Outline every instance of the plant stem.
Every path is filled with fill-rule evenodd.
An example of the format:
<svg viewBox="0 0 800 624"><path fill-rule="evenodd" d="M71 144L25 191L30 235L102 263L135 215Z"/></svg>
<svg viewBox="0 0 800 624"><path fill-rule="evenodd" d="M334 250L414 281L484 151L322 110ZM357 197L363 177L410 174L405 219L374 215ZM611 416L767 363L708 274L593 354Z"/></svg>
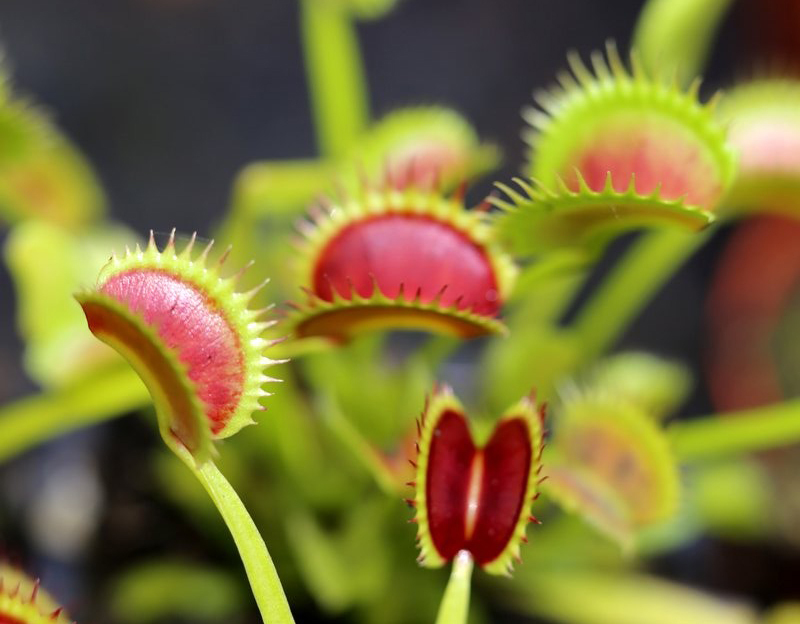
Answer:
<svg viewBox="0 0 800 624"><path fill-rule="evenodd" d="M703 460L722 456L763 450L800 442L800 399L726 414L721 414L673 424L669 429L669 435L678 458L682 460Z"/></svg>
<svg viewBox="0 0 800 624"><path fill-rule="evenodd" d="M573 325L573 329L582 345L581 358L584 362L593 360L600 355L616 341L620 334L674 272L708 237L708 233L690 233L672 230L664 230L645 234L624 257L581 310Z"/></svg>
<svg viewBox="0 0 800 624"><path fill-rule="evenodd" d="M364 74L358 43L353 25L346 13L317 0L302 0L301 5L301 24L310 96L320 151L326 157L338 157L344 154L354 139L366 126L369 116Z"/></svg>
<svg viewBox="0 0 800 624"><path fill-rule="evenodd" d="M101 422L147 405L151 402L149 393L137 374L127 365L116 365L68 386L32 397L28 397L0 408L0 462L35 445L77 428Z"/></svg>
<svg viewBox="0 0 800 624"><path fill-rule="evenodd" d="M288 603L275 567L263 539L241 500L214 462L210 460L198 465L187 449L178 443L169 445L195 475L208 493L222 516L235 542L243 563L264 623L277 624L288 624L294 622Z"/></svg>
<svg viewBox="0 0 800 624"><path fill-rule="evenodd" d="M397 497L402 489L399 487L398 480L376 450L363 435L344 414L335 399L330 396L326 396L319 401L325 405L319 412L325 414L324 421L341 442L346 445L353 455L373 478L382 491L392 497Z"/></svg>
<svg viewBox="0 0 800 624"><path fill-rule="evenodd" d="M230 213L249 216L251 219L276 217L293 219L303 212L319 193L328 190L332 176L330 164L319 160L288 160L284 161L266 161L250 163L236 176Z"/></svg>
<svg viewBox="0 0 800 624"><path fill-rule="evenodd" d="M466 624L469 608L471 578L473 567L473 559L469 552L463 550L458 553L453 562L451 574L436 620L436 624Z"/></svg>

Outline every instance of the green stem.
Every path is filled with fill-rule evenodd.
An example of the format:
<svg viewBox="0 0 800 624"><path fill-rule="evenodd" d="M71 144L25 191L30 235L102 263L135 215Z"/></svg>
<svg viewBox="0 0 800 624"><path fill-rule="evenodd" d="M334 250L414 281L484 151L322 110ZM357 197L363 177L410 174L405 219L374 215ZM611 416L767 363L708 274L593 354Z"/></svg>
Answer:
<svg viewBox="0 0 800 624"><path fill-rule="evenodd" d="M649 0L643 9L635 29L632 49L638 53L648 71L661 75L676 74L680 84L687 85L701 73L718 27L732 4L732 0L706 0L702 2L695 0Z"/></svg>
<svg viewBox="0 0 800 624"><path fill-rule="evenodd" d="M170 444L171 447L198 479L210 496L223 518L234 540L242 560L264 623L286 624L294 622L288 603L275 567L262 537L240 498L213 461L207 461L198 465L188 450L178 444Z"/></svg>
<svg viewBox="0 0 800 624"><path fill-rule="evenodd" d="M462 550L457 555L453 561L451 574L436 620L436 624L465 624L468 618L470 594L471 577L474 563L470 553Z"/></svg>
<svg viewBox="0 0 800 624"><path fill-rule="evenodd" d="M757 451L798 443L800 439L800 399L726 414L721 414L673 424L669 429L669 434L677 456L682 460L702 460L723 456Z"/></svg>
<svg viewBox="0 0 800 624"><path fill-rule="evenodd" d="M585 305L574 322L573 329L582 345L581 356L584 362L593 360L607 350L618 338L622 332L674 272L708 237L709 233L698 234L672 230L665 230L645 234L625 256Z"/></svg>
<svg viewBox="0 0 800 624"><path fill-rule="evenodd" d="M397 497L400 490L398 480L378 452L344 414L335 399L330 396L325 396L320 401L325 405L319 412L325 415L325 422L342 443L347 446L353 455L373 478L382 491L393 497Z"/></svg>
<svg viewBox="0 0 800 624"><path fill-rule="evenodd" d="M345 13L319 0L302 0L301 5L301 23L309 89L319 145L322 154L327 157L338 157L344 155L352 142L366 127L369 115L364 73L356 34L351 21Z"/></svg>
<svg viewBox="0 0 800 624"><path fill-rule="evenodd" d="M0 408L0 462L10 457L60 434L85 426L101 422L147 405L151 402L149 393L136 373L128 365L111 367L71 385L36 396L28 397Z"/></svg>
<svg viewBox="0 0 800 624"><path fill-rule="evenodd" d="M240 171L235 182L232 203L232 213L246 215L254 219L269 217L296 218L321 192L328 190L332 177L330 165L323 161L315 160L258 161L250 164Z"/></svg>

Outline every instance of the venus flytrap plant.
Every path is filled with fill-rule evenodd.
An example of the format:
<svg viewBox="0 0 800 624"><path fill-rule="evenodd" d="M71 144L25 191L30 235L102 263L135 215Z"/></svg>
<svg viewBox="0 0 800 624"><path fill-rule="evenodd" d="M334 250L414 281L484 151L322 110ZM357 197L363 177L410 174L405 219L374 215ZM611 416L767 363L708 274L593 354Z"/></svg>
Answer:
<svg viewBox="0 0 800 624"><path fill-rule="evenodd" d="M290 319L297 337L322 336L341 342L364 330L399 328L419 328L451 334L464 338L503 332L503 326L496 318L511 289L516 272L513 262L492 240L485 213L465 210L459 197L446 198L432 192L413 189L398 191L390 189L380 192L365 190L355 197L312 213L312 221L302 222L301 228L306 237L302 254L301 278L308 299L297 305Z"/></svg>
<svg viewBox="0 0 800 624"><path fill-rule="evenodd" d="M457 624L466 622L470 578L474 562L491 574L510 574L514 559L519 560L521 543L526 542L525 529L529 521L538 522L530 513L531 504L538 497L544 430L544 407L537 406L533 397L526 398L507 410L484 445L479 448L474 442L462 407L449 388L443 386L430 397L417 424L419 435L417 458L411 462L416 470L415 497L408 502L418 510L414 522L418 525L419 561L424 567L438 567L453 561L452 575L437 620L437 624Z"/></svg>
<svg viewBox="0 0 800 624"><path fill-rule="evenodd" d="M146 249L128 250L121 259L114 255L102 271L94 290L76 294L92 333L121 353L141 377L153 397L163 440L197 477L218 508L235 541L265 623L294 621L270 556L256 526L238 496L213 463L213 440L226 438L252 422L251 413L260 408L259 399L268 395L261 386L273 380L263 371L276 362L263 355L263 350L271 344L259 335L273 323L260 319L267 310L251 310L247 305L261 286L242 293L234 289L244 270L226 279L219 274L227 254L223 254L215 265L209 266L208 258L213 242L209 243L198 257L193 257L194 235L179 254L176 249L174 229L163 251L157 249L152 231Z"/></svg>
<svg viewBox="0 0 800 624"><path fill-rule="evenodd" d="M796 103L800 100L800 80L775 77L756 79L740 84L729 91L719 111L719 116L729 126L730 143L741 154L738 173L726 203L731 210L764 211L797 215L800 204L800 114Z"/></svg>
<svg viewBox="0 0 800 624"><path fill-rule="evenodd" d="M396 109L377 121L353 143L349 155L339 167L344 184L358 193L365 181L378 181L378 185L401 190L408 187L449 191L468 180L472 180L497 167L500 157L499 150L495 145L481 143L475 131L466 120L454 110L442 107L427 106Z"/></svg>
<svg viewBox="0 0 800 624"><path fill-rule="evenodd" d="M560 74L560 87L536 95L542 109L529 109L524 113L533 129L527 137L532 147L528 167L533 182L518 181L523 194L501 184L511 201L494 198L493 203L507 212L497 226L517 253L536 253L553 246L581 245L589 248L601 246L619 232L650 225L676 225L693 231L713 221L712 212L733 178L734 155L725 142L724 131L714 118L713 105L701 106L697 100L698 82L685 93L660 78L649 78L635 62L632 73L627 70L612 43L607 48L608 62L598 53L592 56L593 72L586 68L577 56L569 56L572 74Z"/></svg>
<svg viewBox="0 0 800 624"><path fill-rule="evenodd" d="M602 387L594 390L574 391L565 397L554 421L557 425L545 460L547 480L543 486L550 497L569 510L578 513L590 523L620 542L621 546L629 551L634 548L637 531L671 518L677 508L679 493L679 481L677 465L666 436L652 415L622 394L617 394Z"/></svg>
<svg viewBox="0 0 800 624"><path fill-rule="evenodd" d="M396 501L396 472L380 451L403 446L396 438L408 406L441 371L448 351L463 338L488 336L487 357L458 376L476 384L474 403L502 407L534 385L545 398L607 350L647 298L706 237L696 233L727 210L735 148L746 157L729 199L748 185L748 156L763 164L751 140L738 140L736 116L755 125L757 138L771 137L761 123L776 110L791 128L793 93L773 108L741 96L740 105L701 105L696 82L685 91L663 77L680 68L680 84L696 72L709 38L674 47L687 23L706 36L728 4L719 0L704 19L691 19L697 3L652 1L637 32L644 66L628 70L612 46L587 69L575 56L559 87L539 95L541 110L527 110L531 150L519 191L500 183L507 196L493 200L503 213L464 210L462 198L442 195L494 166L497 156L456 113L440 108L400 110L371 125L352 18L377 15L391 6L391 0L302 0L304 43L321 156L319 160L261 163L242 172L223 233L246 256L282 268L290 223L313 197L341 186L340 200L322 201L303 226L300 281L307 295L275 333L248 308L248 297L269 302L296 287L288 272L273 291L241 293L208 262L209 248L194 258L191 243L179 253L172 237L162 252L153 243L107 265L94 291L79 295L92 331L124 352L154 395L162 437L208 491L234 536L265 621L289 622L292 618L270 557L249 514L214 462L214 443L247 425L261 395L269 336L295 332L281 351L310 355L286 371L284 411L297 415L238 445L241 465L271 479L256 478L240 469L257 518L284 524L303 580L322 608L381 623L426 611L419 596L438 591L424 573L390 570L409 552L390 553L399 536L382 526ZM686 375L636 357L589 373L591 389L566 395L556 417L544 491L624 544L632 544L639 531L673 515L678 495L677 463L771 447L800 438L794 401L727 420L710 417L662 429L659 420L685 393ZM419 433L415 498L422 565L453 565L436 622L462 624L468 615L473 566L504 575L519 552L542 460L543 410L526 398L507 411L482 447L473 438L461 405L444 389L431 396ZM17 408L0 421L0 456L66 428L140 404L145 394L136 376L117 370L91 376L78 390L69 384ZM552 588L558 599L540 598L542 611L585 622L586 608L569 609L585 589L600 610L606 594L630 597L648 584L621 569L610 579L546 569L536 571L524 595ZM590 266L615 235L644 226L651 229L564 328L558 319ZM367 331L413 328L450 334L386 365L386 336ZM342 579L357 554L360 573L370 557L382 558L367 580ZM416 582L413 605L397 588ZM767 196L776 185L760 179L752 186ZM503 242L524 265L520 281L515 260L501 248ZM731 125L734 150L724 137L726 123ZM552 533L539 546L554 552ZM569 556L595 564L590 552ZM681 594L657 589L646 596ZM363 472L350 479L351 463ZM495 340L509 328L511 340Z"/></svg>
<svg viewBox="0 0 800 624"><path fill-rule="evenodd" d="M104 196L92 170L82 156L61 133L41 109L15 93L5 67L0 66L0 139L2 143L0 150L0 218L5 222L15 223L31 218L44 219L76 231L101 216L104 208Z"/></svg>
<svg viewBox="0 0 800 624"><path fill-rule="evenodd" d="M0 563L0 624L75 624L67 615L63 608L58 606L52 598L41 588L38 580L32 580L18 570L5 563Z"/></svg>

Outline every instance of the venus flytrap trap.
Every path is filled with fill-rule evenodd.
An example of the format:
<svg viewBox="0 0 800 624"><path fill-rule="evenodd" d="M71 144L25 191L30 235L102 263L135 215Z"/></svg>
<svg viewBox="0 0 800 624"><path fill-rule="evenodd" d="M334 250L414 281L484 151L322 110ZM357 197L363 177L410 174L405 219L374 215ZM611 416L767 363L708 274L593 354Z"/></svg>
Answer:
<svg viewBox="0 0 800 624"><path fill-rule="evenodd" d="M5 563L0 562L0 624L75 624L68 616L62 607L58 606L45 590L41 588L38 580L34 581L18 570Z"/></svg>
<svg viewBox="0 0 800 624"><path fill-rule="evenodd" d="M344 184L352 177L354 190L358 191L366 180L383 180L382 185L400 190L411 187L448 191L468 180L472 180L497 167L500 158L499 151L494 145L481 143L475 131L465 119L455 111L447 108L430 106L396 109L373 124L354 144L349 155L341 166ZM354 170L348 177L347 168Z"/></svg>
<svg viewBox="0 0 800 624"><path fill-rule="evenodd" d="M536 94L541 109L526 109L525 116L532 128L527 138L531 146L528 169L532 182L517 180L522 193L500 184L510 200L491 200L506 213L497 226L516 252L530 254L558 246L580 245L597 248L621 232L650 225L674 225L697 231L713 220L712 212L733 178L734 154L726 144L724 131L714 117L713 104L703 107L697 100L698 82L686 93L661 78L650 78L634 60L633 72L627 70L613 45L608 44L606 61L599 52L592 56L593 73L574 55L569 57L572 72L559 75L560 87Z"/></svg>
<svg viewBox="0 0 800 624"><path fill-rule="evenodd" d="M624 396L601 389L571 392L563 400L557 416L553 439L545 460L547 480L543 486L550 497L569 510L578 513L590 523L620 542L621 546L629 551L634 548L637 531L671 518L677 508L680 488L677 465L666 435L650 414Z"/></svg>
<svg viewBox="0 0 800 624"><path fill-rule="evenodd" d="M0 134L3 143L0 149L0 217L4 222L17 223L30 218L44 219L70 229L77 230L102 216L104 205L103 194L91 168L81 155L60 132L40 108L16 93L12 86L4 64L0 68Z"/></svg>
<svg viewBox="0 0 800 624"><path fill-rule="evenodd" d="M531 504L538 497L544 430L544 406L538 407L533 397L524 398L501 417L485 445L478 447L474 442L463 408L448 387L441 387L429 398L418 424L417 458L411 462L416 470L415 497L408 502L418 510L414 520L418 527L419 563L426 567L438 567L453 561L453 571L437 620L438 624L456 624L466 621L472 563L493 574L510 574L514 560L519 560L521 542L528 542L524 532L529 521L538 522L530 513Z"/></svg>
<svg viewBox="0 0 800 624"><path fill-rule="evenodd" d="M740 154L739 171L727 202L731 210L764 211L797 215L797 207L800 201L800 112L796 104L800 98L800 81L790 78L759 78L740 84L729 91L720 108L719 116L729 127L730 142Z"/></svg>
<svg viewBox="0 0 800 624"><path fill-rule="evenodd" d="M296 304L290 319L297 337L322 336L341 343L365 329L419 328L451 334L465 338L504 332L503 326L496 318L511 289L516 272L513 262L492 240L485 213L464 210L460 197L446 198L432 192L413 189L387 191L363 191L353 198L315 211L311 220L300 224L306 239L303 246L301 276L307 296L305 303Z"/></svg>
<svg viewBox="0 0 800 624"><path fill-rule="evenodd" d="M93 334L120 352L143 379L155 403L161 434L168 447L193 471L218 508L234 538L265 622L290 622L294 621L269 553L255 525L233 489L215 466L213 441L228 437L252 422L251 414L260 407L258 400L268 394L261 386L275 380L265 375L265 369L277 362L263 355L263 350L272 344L259 335L273 323L261 319L267 310L251 310L247 305L261 286L246 292L236 291L236 284L246 268L230 278L219 274L227 254L209 267L210 242L197 257L193 257L194 235L179 254L176 249L174 229L163 251L158 250L152 233L144 251L138 246L120 258L114 255L101 272L94 290L76 294Z"/></svg>

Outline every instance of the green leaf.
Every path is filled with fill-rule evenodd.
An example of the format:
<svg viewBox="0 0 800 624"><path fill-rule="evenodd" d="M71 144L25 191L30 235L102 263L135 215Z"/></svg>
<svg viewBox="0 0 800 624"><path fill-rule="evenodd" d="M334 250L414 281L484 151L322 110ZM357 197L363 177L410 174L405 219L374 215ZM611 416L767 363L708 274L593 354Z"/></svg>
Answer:
<svg viewBox="0 0 800 624"><path fill-rule="evenodd" d="M758 461L748 458L736 458L697 465L688 475L688 493L701 521L709 531L726 538L742 540L766 538L776 526L773 516L775 491L769 475Z"/></svg>
<svg viewBox="0 0 800 624"><path fill-rule="evenodd" d="M659 419L670 415L687 398L692 382L691 374L686 366L643 352L626 352L609 357L598 363L587 377L586 383L597 390L618 396L638 406L645 412Z"/></svg>
<svg viewBox="0 0 800 624"><path fill-rule="evenodd" d="M122 575L113 581L111 588L111 610L116 620L132 624L143 624L162 621L167 618L181 618L197 622L229 621L238 613L243 612L247 606L247 595L235 577L228 571L205 566L198 562L159 560L136 564L126 569Z"/></svg>
<svg viewBox="0 0 800 624"><path fill-rule="evenodd" d="M74 292L93 283L101 267L107 262L112 249L123 250L125 246L137 242L137 238L125 228L111 224L79 233L71 232L44 220L29 220L14 227L7 238L4 249L4 256L15 285L17 304L17 326L25 344L25 367L30 376L45 387L58 387L71 383L90 371L120 361L119 356L111 349L96 340L87 330L84 316L72 296Z"/></svg>
<svg viewBox="0 0 800 624"><path fill-rule="evenodd" d="M800 399L730 413L714 415L676 423L670 427L669 432L673 447L679 458L685 461L697 461L791 445L800 441Z"/></svg>
<svg viewBox="0 0 800 624"><path fill-rule="evenodd" d="M80 381L43 394L23 399L0 408L0 461L61 434L80 427L101 422L147 405L151 402L150 395L138 375L127 364L121 363L95 372Z"/></svg>
<svg viewBox="0 0 800 624"><path fill-rule="evenodd" d="M509 601L513 606L525 612L572 624L685 624L689 622L701 622L705 624L756 624L757 620L754 610L748 605L728 599L724 600L691 588L644 575L632 573L612 573L604 570L560 572L549 570L531 578L529 592L516 594Z"/></svg>

